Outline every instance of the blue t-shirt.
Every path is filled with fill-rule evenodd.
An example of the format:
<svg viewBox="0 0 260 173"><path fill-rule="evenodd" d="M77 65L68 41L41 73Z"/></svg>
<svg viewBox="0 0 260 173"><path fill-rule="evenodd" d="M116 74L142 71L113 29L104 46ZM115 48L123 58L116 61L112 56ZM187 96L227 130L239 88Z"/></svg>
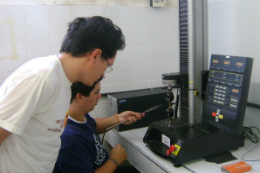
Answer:
<svg viewBox="0 0 260 173"><path fill-rule="evenodd" d="M103 165L107 160L109 156L108 152L104 149L100 141L99 134L97 133L95 120L87 114L85 116L88 122L82 123L76 122L69 118L67 124L63 133L61 137L61 146L58 158L55 167L59 169L63 173L80 173L84 172L89 173L94 173L96 169Z"/></svg>

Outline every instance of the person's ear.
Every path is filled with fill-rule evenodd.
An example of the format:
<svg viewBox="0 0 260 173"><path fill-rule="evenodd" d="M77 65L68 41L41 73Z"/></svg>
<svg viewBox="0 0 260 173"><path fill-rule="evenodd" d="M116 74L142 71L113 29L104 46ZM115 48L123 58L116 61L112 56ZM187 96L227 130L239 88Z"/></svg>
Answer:
<svg viewBox="0 0 260 173"><path fill-rule="evenodd" d="M98 56L101 56L102 52L102 50L100 49L95 49L91 54L91 56L92 60L96 60Z"/></svg>
<svg viewBox="0 0 260 173"><path fill-rule="evenodd" d="M77 92L76 97L77 102L81 102L83 98L82 96L84 96L80 93L78 93Z"/></svg>
<svg viewBox="0 0 260 173"><path fill-rule="evenodd" d="M94 53L95 56L101 56L102 52L102 50L100 49L95 49L93 53Z"/></svg>

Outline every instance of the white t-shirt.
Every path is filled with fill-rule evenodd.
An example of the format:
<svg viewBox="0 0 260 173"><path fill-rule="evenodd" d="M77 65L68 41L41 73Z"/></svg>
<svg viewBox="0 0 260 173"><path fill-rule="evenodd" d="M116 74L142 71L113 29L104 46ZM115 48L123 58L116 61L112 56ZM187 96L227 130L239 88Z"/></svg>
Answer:
<svg viewBox="0 0 260 173"><path fill-rule="evenodd" d="M52 172L57 158L60 145L60 136L63 131L63 125L67 110L69 109L71 94L71 83L66 76L61 63L55 54L51 56L38 58L29 61L18 69L5 81L0 89L0 127L1 127L13 133L0 145L0 173L47 173Z"/></svg>

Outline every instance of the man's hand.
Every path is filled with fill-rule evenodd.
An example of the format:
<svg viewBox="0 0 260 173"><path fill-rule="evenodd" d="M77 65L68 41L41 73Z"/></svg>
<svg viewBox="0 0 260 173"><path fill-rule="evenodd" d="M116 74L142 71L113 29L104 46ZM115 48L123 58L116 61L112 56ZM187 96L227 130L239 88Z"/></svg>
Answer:
<svg viewBox="0 0 260 173"><path fill-rule="evenodd" d="M119 165L127 158L127 154L124 148L119 144L117 145L112 149L110 153L110 157L116 160Z"/></svg>
<svg viewBox="0 0 260 173"><path fill-rule="evenodd" d="M120 123L124 122L124 125L131 124L142 118L145 114L143 113L139 113L131 111L126 111L119 114L117 114L113 116L105 118L96 118L95 120L97 125L96 128L99 134L103 133L115 127ZM125 122L123 121L127 121Z"/></svg>
<svg viewBox="0 0 260 173"><path fill-rule="evenodd" d="M126 111L124 112L123 112L119 114L118 113L118 117L120 121L121 122L122 122L126 120L129 120L123 124L125 125L130 124L131 124L137 121L138 120L139 120L146 114L142 113L139 113L131 111Z"/></svg>

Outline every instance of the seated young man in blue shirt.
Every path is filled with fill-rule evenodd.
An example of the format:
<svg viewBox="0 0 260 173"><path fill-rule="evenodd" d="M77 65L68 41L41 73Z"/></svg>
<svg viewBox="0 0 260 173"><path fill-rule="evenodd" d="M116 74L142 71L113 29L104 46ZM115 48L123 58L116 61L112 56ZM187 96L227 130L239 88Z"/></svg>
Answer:
<svg viewBox="0 0 260 173"><path fill-rule="evenodd" d="M130 120L123 124L131 124L145 115L130 111L126 111L116 115L106 118L99 118L93 119L88 113L94 109L98 102L99 98L101 98L100 89L100 82L96 83L91 88L79 82L77 82L72 84L72 95L67 124L61 138L62 142L54 172L71 173L111 173L115 171L118 166L127 158L127 154L125 150L121 145L116 145L111 151L109 155L100 142L99 134L106 132L106 128L107 128L127 119Z"/></svg>

